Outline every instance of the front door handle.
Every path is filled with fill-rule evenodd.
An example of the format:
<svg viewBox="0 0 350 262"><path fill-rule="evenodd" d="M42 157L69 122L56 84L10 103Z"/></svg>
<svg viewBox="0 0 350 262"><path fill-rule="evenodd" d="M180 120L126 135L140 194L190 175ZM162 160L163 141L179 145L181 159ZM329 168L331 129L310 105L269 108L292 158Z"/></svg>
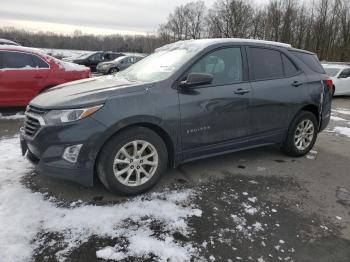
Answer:
<svg viewBox="0 0 350 262"><path fill-rule="evenodd" d="M303 84L304 83L302 83L298 81L294 81L292 84L292 86L297 87L298 87Z"/></svg>
<svg viewBox="0 0 350 262"><path fill-rule="evenodd" d="M44 76L36 75L33 77L36 79L42 79L43 77Z"/></svg>
<svg viewBox="0 0 350 262"><path fill-rule="evenodd" d="M239 88L235 90L234 93L236 94L243 95L250 92L250 90L246 89Z"/></svg>

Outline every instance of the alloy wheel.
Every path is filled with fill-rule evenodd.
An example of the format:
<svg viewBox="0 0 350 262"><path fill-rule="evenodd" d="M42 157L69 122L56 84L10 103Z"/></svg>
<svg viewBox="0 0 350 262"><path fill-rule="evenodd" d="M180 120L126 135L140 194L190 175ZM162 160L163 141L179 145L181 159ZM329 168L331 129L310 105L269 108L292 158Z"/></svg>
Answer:
<svg viewBox="0 0 350 262"><path fill-rule="evenodd" d="M158 166L158 162L159 158L158 153L155 147L150 143L146 141L142 140L135 140L124 145L117 153L114 160L113 167L114 174L118 181L124 185L133 187L143 185L152 178L155 173Z"/></svg>
<svg viewBox="0 0 350 262"><path fill-rule="evenodd" d="M312 142L314 135L315 130L314 125L312 121L308 119L303 119L298 125L295 131L294 136L294 143L297 149L301 151L305 150L309 147Z"/></svg>

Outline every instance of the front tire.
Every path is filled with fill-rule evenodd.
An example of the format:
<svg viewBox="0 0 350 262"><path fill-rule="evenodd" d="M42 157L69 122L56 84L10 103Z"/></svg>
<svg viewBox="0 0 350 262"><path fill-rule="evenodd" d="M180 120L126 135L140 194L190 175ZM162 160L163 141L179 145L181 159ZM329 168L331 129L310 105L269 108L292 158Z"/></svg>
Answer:
<svg viewBox="0 0 350 262"><path fill-rule="evenodd" d="M290 156L297 157L303 156L309 152L313 147L315 143L317 137L318 131L318 122L314 114L308 111L301 111L295 118L291 124L289 129L287 135L283 148L283 150L286 154Z"/></svg>
<svg viewBox="0 0 350 262"><path fill-rule="evenodd" d="M119 70L118 68L111 68L110 70L109 68L108 74L114 74L120 71Z"/></svg>
<svg viewBox="0 0 350 262"><path fill-rule="evenodd" d="M102 149L101 153L98 159L97 168L98 175L102 183L111 191L116 194L131 195L139 194L148 190L156 184L167 167L168 154L166 146L160 136L150 129L143 127L132 127L120 132L110 139Z"/></svg>

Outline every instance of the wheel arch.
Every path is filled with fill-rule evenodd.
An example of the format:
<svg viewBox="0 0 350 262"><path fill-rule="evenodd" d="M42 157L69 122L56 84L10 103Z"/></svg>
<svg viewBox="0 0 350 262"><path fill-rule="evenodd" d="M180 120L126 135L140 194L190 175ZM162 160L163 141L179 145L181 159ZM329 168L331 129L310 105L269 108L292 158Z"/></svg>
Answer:
<svg viewBox="0 0 350 262"><path fill-rule="evenodd" d="M319 124L320 122L320 116L319 109L316 105L312 104L309 104L304 106L295 114L294 118L302 111L306 111L310 112L314 114Z"/></svg>
<svg viewBox="0 0 350 262"><path fill-rule="evenodd" d="M165 144L168 152L168 167L173 167L176 165L175 150L175 143L176 143L167 130L159 125L153 122L149 122L145 121L135 122L127 121L127 123L123 123L114 128L104 136L104 140L100 144L94 162L94 168L95 170L94 175L94 179L96 176L96 170L99 157L103 148L108 142L111 138L115 136L121 132L127 129L134 127L144 127L149 129L153 131L161 137Z"/></svg>

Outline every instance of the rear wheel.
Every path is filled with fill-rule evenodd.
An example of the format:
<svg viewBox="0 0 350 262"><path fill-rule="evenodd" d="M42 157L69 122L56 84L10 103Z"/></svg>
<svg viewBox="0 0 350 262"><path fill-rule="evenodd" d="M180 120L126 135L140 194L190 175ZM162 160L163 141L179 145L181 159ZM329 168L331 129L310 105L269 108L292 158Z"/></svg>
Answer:
<svg viewBox="0 0 350 262"><path fill-rule="evenodd" d="M288 155L296 157L302 156L308 153L313 147L317 138L318 122L314 114L310 112L306 111L301 111L293 121L290 126L283 148L284 152Z"/></svg>
<svg viewBox="0 0 350 262"><path fill-rule="evenodd" d="M332 96L336 95L335 94L335 85L334 87L333 85L332 89L331 93L332 91Z"/></svg>
<svg viewBox="0 0 350 262"><path fill-rule="evenodd" d="M141 193L149 189L156 184L162 173L166 170L168 156L167 149L161 137L150 129L142 127L134 127L125 130L110 139L103 148L98 161L98 175L103 184L114 193L130 195Z"/></svg>

